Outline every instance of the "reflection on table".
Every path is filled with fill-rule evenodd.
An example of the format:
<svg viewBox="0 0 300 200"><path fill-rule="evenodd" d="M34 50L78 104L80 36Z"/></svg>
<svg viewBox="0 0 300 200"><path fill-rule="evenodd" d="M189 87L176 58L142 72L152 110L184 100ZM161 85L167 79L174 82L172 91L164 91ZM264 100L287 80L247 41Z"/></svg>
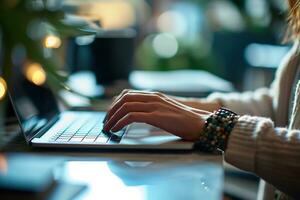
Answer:
<svg viewBox="0 0 300 200"><path fill-rule="evenodd" d="M219 162L203 161L199 155L199 160L192 161L188 159L188 155L186 155L186 162L165 159L151 159L151 156L147 159L143 157L144 160L139 160L137 155L133 156L118 160L103 158L59 156L20 154L11 153L0 155L0 188L3 199L17 198L21 197L25 199L74 199L110 199L153 199L157 200L162 199L221 199L223 191L223 169Z"/></svg>

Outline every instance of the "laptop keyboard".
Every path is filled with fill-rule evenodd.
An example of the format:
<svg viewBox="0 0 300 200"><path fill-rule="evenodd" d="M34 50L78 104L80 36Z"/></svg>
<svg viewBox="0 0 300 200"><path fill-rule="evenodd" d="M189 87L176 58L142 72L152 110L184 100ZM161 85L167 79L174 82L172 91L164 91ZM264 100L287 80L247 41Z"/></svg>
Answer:
<svg viewBox="0 0 300 200"><path fill-rule="evenodd" d="M70 122L60 129L51 139L52 141L65 143L65 142L88 143L107 143L111 141L115 143L120 141L125 131L123 130L115 134L109 133L105 133L102 131L103 127L103 117L96 117L94 114L93 116L87 117L81 117Z"/></svg>

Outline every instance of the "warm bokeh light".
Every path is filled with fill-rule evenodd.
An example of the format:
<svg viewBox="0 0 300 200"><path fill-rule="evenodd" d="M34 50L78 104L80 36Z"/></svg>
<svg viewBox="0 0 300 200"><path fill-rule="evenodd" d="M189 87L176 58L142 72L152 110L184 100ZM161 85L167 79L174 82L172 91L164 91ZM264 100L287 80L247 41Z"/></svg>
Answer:
<svg viewBox="0 0 300 200"><path fill-rule="evenodd" d="M5 0L5 5L9 7L9 8L13 8L21 1L17 0Z"/></svg>
<svg viewBox="0 0 300 200"><path fill-rule="evenodd" d="M4 79L0 77L0 100L4 98L7 90L7 85Z"/></svg>
<svg viewBox="0 0 300 200"><path fill-rule="evenodd" d="M157 26L159 31L173 34L176 36L183 36L187 33L188 29L188 26L187 21L184 16L180 13L175 11L166 11L159 16L157 22Z"/></svg>
<svg viewBox="0 0 300 200"><path fill-rule="evenodd" d="M127 1L123 0L113 0L111 1L107 1L97 2L89 4L82 6L79 12L79 14L84 16L92 20L99 20L101 24L101 27L105 29L118 29L127 28L135 24L136 20L135 11L133 5Z"/></svg>
<svg viewBox="0 0 300 200"><path fill-rule="evenodd" d="M7 174L8 170L8 164L6 156L4 154L0 154L0 174Z"/></svg>
<svg viewBox="0 0 300 200"><path fill-rule="evenodd" d="M61 39L58 37L53 35L49 35L45 37L44 42L44 46L47 48L59 48L61 45Z"/></svg>
<svg viewBox="0 0 300 200"><path fill-rule="evenodd" d="M27 65L25 69L25 75L28 80L37 85L41 85L45 83L46 79L46 74L42 67L39 63L31 63Z"/></svg>

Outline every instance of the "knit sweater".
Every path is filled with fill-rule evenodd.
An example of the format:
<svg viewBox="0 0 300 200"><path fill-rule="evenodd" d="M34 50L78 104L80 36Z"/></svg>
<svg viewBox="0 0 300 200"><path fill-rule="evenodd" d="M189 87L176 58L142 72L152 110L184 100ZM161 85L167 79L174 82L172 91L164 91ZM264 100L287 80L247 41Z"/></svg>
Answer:
<svg viewBox="0 0 300 200"><path fill-rule="evenodd" d="M270 88L259 89L252 92L224 94L218 93L213 94L208 97L209 100L218 100L226 107L242 115L235 126L229 138L227 149L225 153L225 160L229 163L241 169L253 172L277 189L293 197L300 197L300 80L298 83L296 91L293 91L297 72L300 67L300 61L299 44L295 43L293 47L283 60L277 71L275 79ZM274 190L269 190L264 195L264 199L274 199ZM289 105L293 105L293 110L291 116L289 116ZM290 93L295 92L294 96ZM295 97L293 100L291 96Z"/></svg>

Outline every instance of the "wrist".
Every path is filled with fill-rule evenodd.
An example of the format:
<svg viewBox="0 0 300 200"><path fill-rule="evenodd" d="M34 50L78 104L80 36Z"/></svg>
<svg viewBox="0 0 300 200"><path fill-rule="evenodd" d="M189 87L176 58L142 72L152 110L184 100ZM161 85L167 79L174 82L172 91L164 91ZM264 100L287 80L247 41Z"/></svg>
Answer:
<svg viewBox="0 0 300 200"><path fill-rule="evenodd" d="M218 149L225 151L227 146L227 142L230 134L234 127L239 117L237 114L229 110L224 108L220 108L220 109L212 113L205 121L204 129L203 130L199 138L198 144L198 148L200 148L200 150L208 152L212 152Z"/></svg>

